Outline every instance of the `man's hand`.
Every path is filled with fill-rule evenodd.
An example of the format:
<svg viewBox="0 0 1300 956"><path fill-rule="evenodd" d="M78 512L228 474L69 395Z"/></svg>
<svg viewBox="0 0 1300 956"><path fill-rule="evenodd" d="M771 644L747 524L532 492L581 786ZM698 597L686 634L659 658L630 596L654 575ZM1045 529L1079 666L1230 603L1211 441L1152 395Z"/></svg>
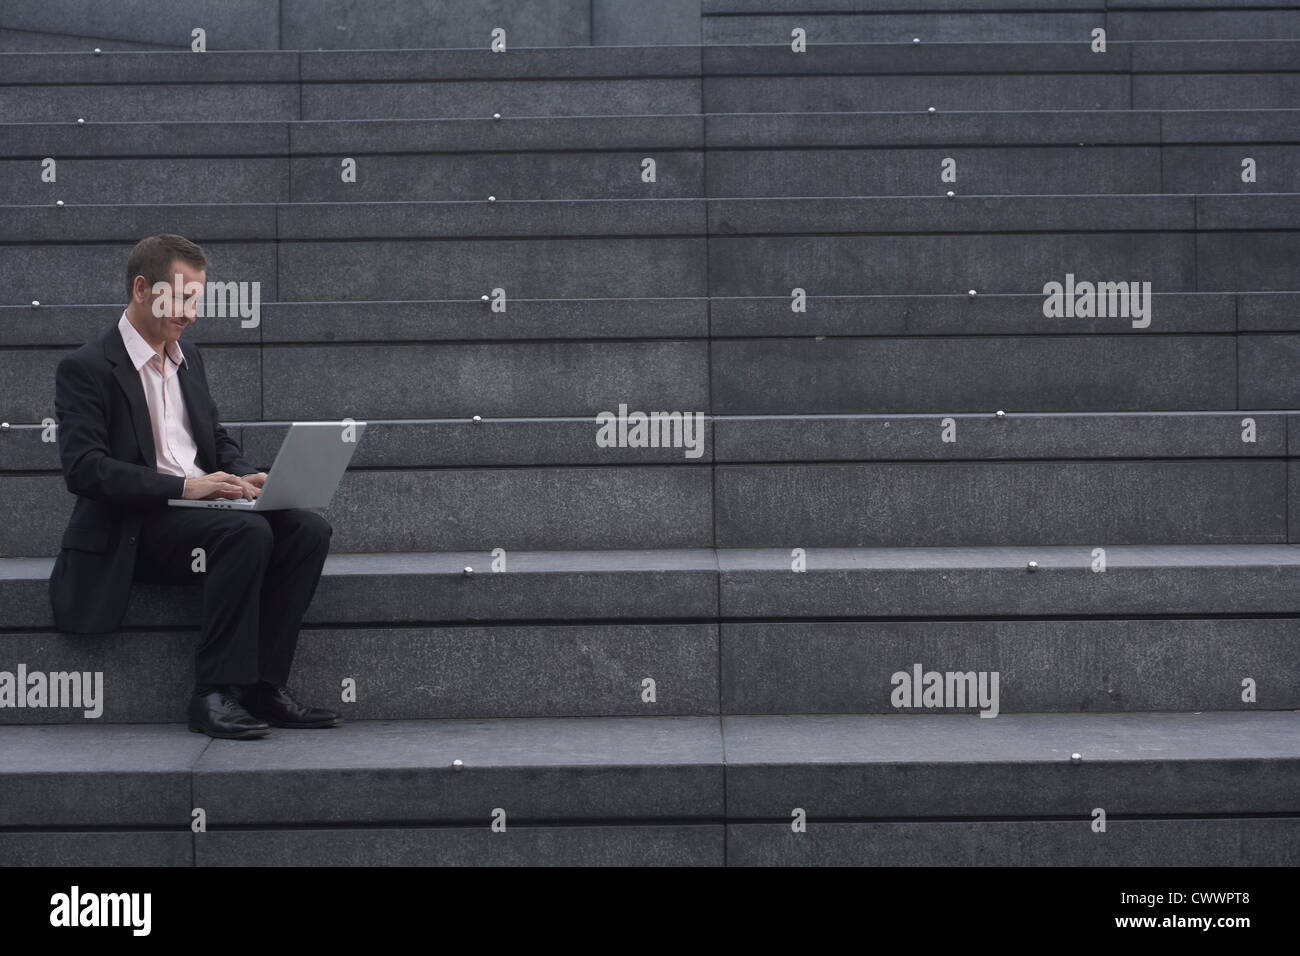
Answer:
<svg viewBox="0 0 1300 956"><path fill-rule="evenodd" d="M216 472L197 478L185 479L183 498L188 500L245 499L251 500L260 493L260 485L254 485L248 479L222 472ZM261 477L264 482L265 475Z"/></svg>
<svg viewBox="0 0 1300 956"><path fill-rule="evenodd" d="M263 488L264 483L268 476L266 472L259 472L242 476L242 480L251 484L255 487L259 489Z"/></svg>

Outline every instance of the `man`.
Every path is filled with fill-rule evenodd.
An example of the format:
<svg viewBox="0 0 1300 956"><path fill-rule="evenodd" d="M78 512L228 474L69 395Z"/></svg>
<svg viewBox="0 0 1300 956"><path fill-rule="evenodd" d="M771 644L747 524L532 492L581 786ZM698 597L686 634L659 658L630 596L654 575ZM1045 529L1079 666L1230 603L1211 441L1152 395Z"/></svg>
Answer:
<svg viewBox="0 0 1300 956"><path fill-rule="evenodd" d="M173 234L142 239L130 252L126 272L128 303L119 320L99 337L61 360L56 372L55 405L59 449L67 488L78 496L49 583L55 626L70 633L107 633L118 629L126 611L132 580L202 584L202 631L195 655L196 687L189 706L189 729L219 738L250 739L268 735L271 727L332 727L342 723L338 713L299 704L286 688L301 619L312 598L327 555L332 528L320 514L301 509L260 512L168 507L167 499L256 498L267 476L244 462L240 446L221 425L210 393L201 352L193 343L180 348L180 334L196 317L196 297L182 292L205 288L207 259L200 246Z"/></svg>

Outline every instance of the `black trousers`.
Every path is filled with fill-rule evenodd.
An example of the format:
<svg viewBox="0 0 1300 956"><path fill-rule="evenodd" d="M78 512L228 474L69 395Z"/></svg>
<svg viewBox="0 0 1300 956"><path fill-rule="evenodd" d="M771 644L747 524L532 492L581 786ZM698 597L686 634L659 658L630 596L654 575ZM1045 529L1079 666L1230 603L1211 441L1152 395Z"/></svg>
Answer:
<svg viewBox="0 0 1300 956"><path fill-rule="evenodd" d="M134 575L136 581L176 584L199 584L202 588L202 633L195 654L196 684L253 684L260 680L287 684L301 620L314 595L329 548L332 526L318 513L302 509L256 512L198 508L166 507L147 513L139 537Z"/></svg>

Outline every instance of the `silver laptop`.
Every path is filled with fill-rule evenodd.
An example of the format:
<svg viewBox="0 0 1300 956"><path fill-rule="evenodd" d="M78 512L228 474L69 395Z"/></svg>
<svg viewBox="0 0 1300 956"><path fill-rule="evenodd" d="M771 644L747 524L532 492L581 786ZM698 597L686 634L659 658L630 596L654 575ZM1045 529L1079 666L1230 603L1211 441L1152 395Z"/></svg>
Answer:
<svg viewBox="0 0 1300 956"><path fill-rule="evenodd" d="M328 505L349 463L366 426L366 422L294 422L282 443L258 497L252 500L240 499L168 499L170 506L258 511L279 510L294 508L324 508Z"/></svg>

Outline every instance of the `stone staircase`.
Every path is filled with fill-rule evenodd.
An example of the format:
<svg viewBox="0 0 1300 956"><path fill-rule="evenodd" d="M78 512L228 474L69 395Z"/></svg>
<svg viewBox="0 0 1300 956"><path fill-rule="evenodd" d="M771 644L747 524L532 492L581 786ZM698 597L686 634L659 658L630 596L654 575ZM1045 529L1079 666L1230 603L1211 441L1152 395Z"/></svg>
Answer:
<svg viewBox="0 0 1300 956"><path fill-rule="evenodd" d="M309 0L284 0L274 25L236 3L209 8L210 52L188 53L188 29L70 21L63 5L14 2L1 16L0 134L0 665L3 673L102 673L98 708L0 706L0 862L12 864L1293 865L1300 862L1300 5L1228 2L916 0L879 12L860 0L707 0L641 24L626 4L518 5L506 54L479 49L498 18L480 11L441 33L407 4L379 25L344 3L332 20ZM277 731L259 743L208 740L183 725L199 611L197 590L137 584L122 632L97 638L54 631L46 582L71 506L48 429L57 361L118 318L125 253L137 238L163 230L188 236L209 252L209 281L260 282L260 320L202 319L184 337L204 350L218 408L253 464L268 468L290 421L350 417L371 423L330 509L334 548L304 627L292 683L303 698L340 707L349 721L334 732ZM1046 317L1044 283L1150 281L1147 315ZM595 416L620 411L701 414L698 445L602 447ZM998 675L996 706L896 705L927 672ZM792 28L809 30L807 53L789 50ZM1088 47L1096 26L1109 31L1105 54Z"/></svg>

